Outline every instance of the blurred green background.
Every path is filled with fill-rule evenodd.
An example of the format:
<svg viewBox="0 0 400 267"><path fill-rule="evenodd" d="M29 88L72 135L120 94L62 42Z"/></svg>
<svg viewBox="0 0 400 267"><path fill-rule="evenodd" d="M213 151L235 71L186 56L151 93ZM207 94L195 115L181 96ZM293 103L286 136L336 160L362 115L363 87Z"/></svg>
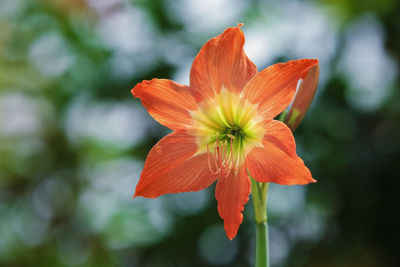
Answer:
<svg viewBox="0 0 400 267"><path fill-rule="evenodd" d="M400 183L400 100L399 79L400 45L400 2L396 0L316 1L167 0L0 0L0 266L249 266L253 265L254 233L251 201L245 206L244 221L232 243L225 237L222 220L218 216L213 186L201 192L167 195L154 199L131 199L148 150L169 131L154 121L129 91L133 86L144 79L167 78L187 85L191 62L203 44L226 28L242 22L246 40L245 50L260 70L273 63L302 58L319 58L321 67L320 84L316 98L302 124L295 134L298 150L319 183L306 186L270 186L269 201L271 266L398 266Z"/></svg>

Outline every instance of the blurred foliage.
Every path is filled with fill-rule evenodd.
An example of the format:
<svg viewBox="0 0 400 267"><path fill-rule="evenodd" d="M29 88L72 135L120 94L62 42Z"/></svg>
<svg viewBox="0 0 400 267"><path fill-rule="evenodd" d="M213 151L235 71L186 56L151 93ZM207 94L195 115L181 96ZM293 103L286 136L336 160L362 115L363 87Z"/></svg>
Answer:
<svg viewBox="0 0 400 267"><path fill-rule="evenodd" d="M0 0L0 266L252 266L254 235L251 202L246 205L244 220L237 237L231 242L224 236L222 220L218 216L212 187L201 192L168 195L155 199L131 199L147 152L168 130L157 124L130 94L130 88L143 79L166 78L187 84L191 61L204 42L229 26L244 22L243 30L247 39L245 50L260 69L277 62L298 58L319 58L321 63L321 82L315 101L295 135L299 152L319 183L306 186L270 186L269 202L271 266L396 266L399 235L396 212L400 197L397 191L400 185L400 104L399 75L400 45L400 2L395 0L375 1L341 1L319 0L312 1L168 0Z"/></svg>

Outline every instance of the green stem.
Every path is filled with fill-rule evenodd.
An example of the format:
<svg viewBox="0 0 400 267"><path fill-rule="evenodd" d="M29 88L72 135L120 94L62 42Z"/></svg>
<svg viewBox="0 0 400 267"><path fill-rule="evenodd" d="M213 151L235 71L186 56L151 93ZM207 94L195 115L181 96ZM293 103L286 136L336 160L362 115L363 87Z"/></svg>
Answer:
<svg viewBox="0 0 400 267"><path fill-rule="evenodd" d="M254 211L256 226L256 244L255 263L255 267L269 267L269 245L268 234L267 211L267 203L268 183L262 183L255 181L250 175L252 186L252 197L253 201Z"/></svg>
<svg viewBox="0 0 400 267"><path fill-rule="evenodd" d="M269 249L268 228L268 224L266 221L265 223L257 224L256 243L256 244L255 267L268 267L269 265Z"/></svg>

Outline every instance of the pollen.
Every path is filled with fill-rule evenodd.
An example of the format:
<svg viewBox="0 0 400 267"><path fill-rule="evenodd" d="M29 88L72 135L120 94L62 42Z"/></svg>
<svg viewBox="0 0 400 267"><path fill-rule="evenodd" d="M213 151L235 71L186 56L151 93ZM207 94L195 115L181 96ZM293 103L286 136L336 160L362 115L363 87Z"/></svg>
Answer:
<svg viewBox="0 0 400 267"><path fill-rule="evenodd" d="M228 137L232 139L235 139L235 136L231 134L227 134Z"/></svg>

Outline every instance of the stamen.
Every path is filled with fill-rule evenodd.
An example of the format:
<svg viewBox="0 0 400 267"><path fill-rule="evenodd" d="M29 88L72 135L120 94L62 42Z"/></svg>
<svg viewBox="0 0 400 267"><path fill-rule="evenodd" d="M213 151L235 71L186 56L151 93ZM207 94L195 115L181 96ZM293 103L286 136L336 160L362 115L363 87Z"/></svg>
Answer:
<svg viewBox="0 0 400 267"><path fill-rule="evenodd" d="M230 149L231 155L230 159L231 167L234 167L234 162L233 147L233 138L231 138L230 143Z"/></svg>
<svg viewBox="0 0 400 267"><path fill-rule="evenodd" d="M238 168L236 166L236 158L234 157L233 148L233 142L232 138L230 143L231 153L231 169L235 170L235 172Z"/></svg>
<svg viewBox="0 0 400 267"><path fill-rule="evenodd" d="M222 143L223 147L222 151L222 155L223 159L222 160L223 168L226 168L227 166L226 161L227 163L227 144L225 139Z"/></svg>
<svg viewBox="0 0 400 267"><path fill-rule="evenodd" d="M210 160L211 162L210 156L209 145L207 142L207 146L208 164L209 168L212 174L214 175L218 173L218 168L217 166L215 171L214 171L211 165L211 164ZM215 165L215 161L214 159L214 163Z"/></svg>
<svg viewBox="0 0 400 267"><path fill-rule="evenodd" d="M207 145L208 161L208 165L210 170L212 174L219 174L226 178L229 176L232 170L237 170L236 163L236 157L235 157L233 141L235 139L235 135L229 134L225 135L231 140L224 139L226 140L220 140L218 132L216 135L216 139L213 145L213 150L211 153L209 148L210 144L208 139Z"/></svg>
<svg viewBox="0 0 400 267"><path fill-rule="evenodd" d="M216 142L217 146L216 146L218 158L217 156L218 163L218 167L219 165L220 169L224 169L220 167L222 166L221 152L220 150L221 148L219 144L219 142L218 133L216 137Z"/></svg>

